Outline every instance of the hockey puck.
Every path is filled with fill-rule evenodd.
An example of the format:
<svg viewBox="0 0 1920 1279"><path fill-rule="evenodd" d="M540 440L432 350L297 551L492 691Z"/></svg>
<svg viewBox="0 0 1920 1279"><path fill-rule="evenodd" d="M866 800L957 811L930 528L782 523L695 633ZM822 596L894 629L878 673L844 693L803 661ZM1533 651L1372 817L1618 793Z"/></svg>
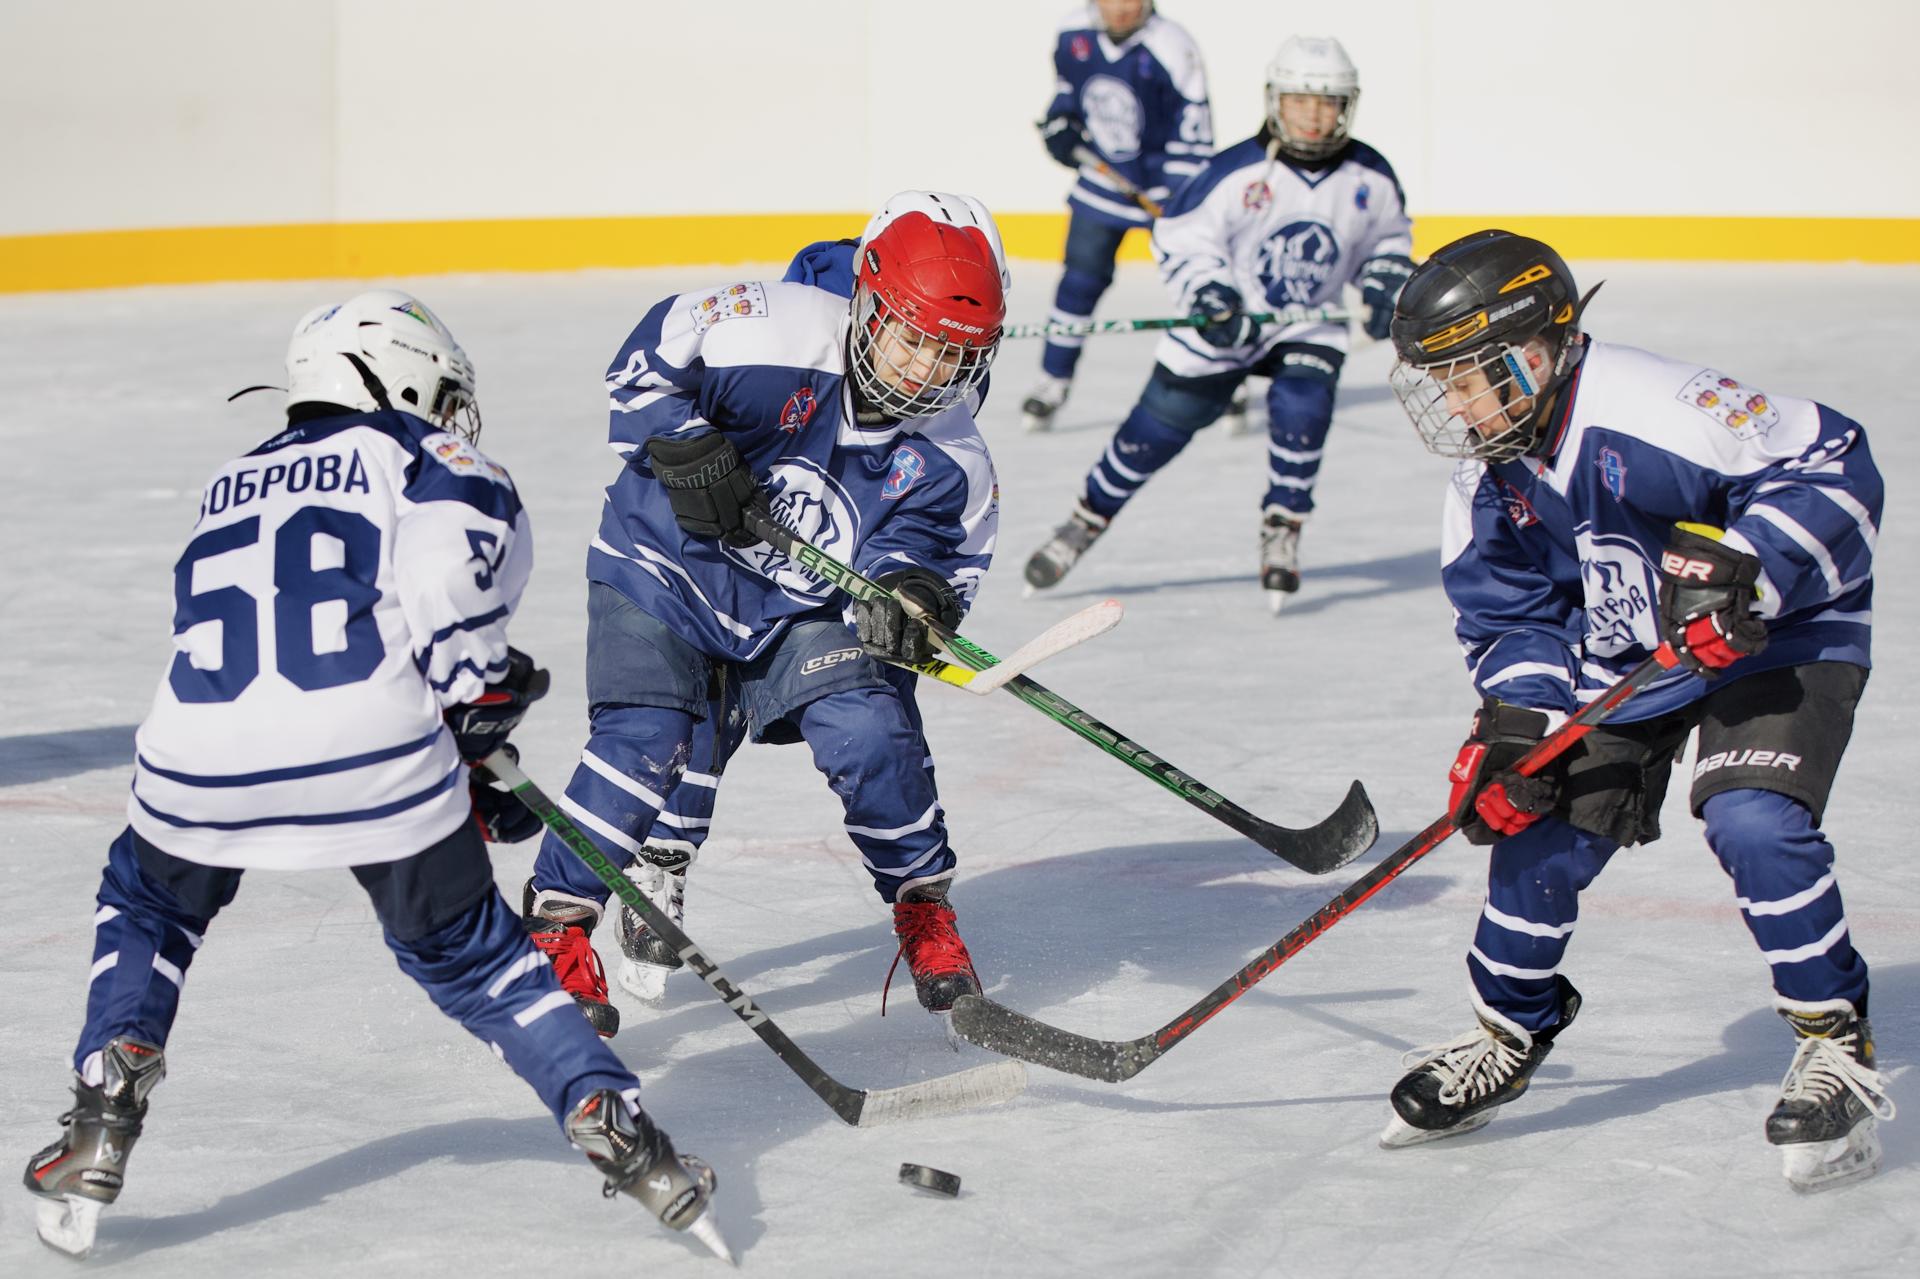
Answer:
<svg viewBox="0 0 1920 1279"><path fill-rule="evenodd" d="M899 1172L899 1180L904 1184L949 1198L958 1197L961 1181L960 1176L933 1168L912 1163L902 1163Z"/></svg>

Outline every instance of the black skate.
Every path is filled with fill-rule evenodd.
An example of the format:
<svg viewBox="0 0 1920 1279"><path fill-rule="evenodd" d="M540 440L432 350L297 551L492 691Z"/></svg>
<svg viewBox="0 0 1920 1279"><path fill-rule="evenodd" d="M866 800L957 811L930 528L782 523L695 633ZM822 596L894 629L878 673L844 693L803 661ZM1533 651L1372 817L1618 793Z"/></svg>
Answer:
<svg viewBox="0 0 1920 1279"><path fill-rule="evenodd" d="M645 1112L611 1089L598 1090L582 1100L569 1115L563 1127L567 1136L606 1178L602 1193L608 1198L623 1192L636 1199L663 1224L672 1230L690 1233L717 1256L731 1263L733 1256L707 1214L717 1181L711 1168L696 1157L677 1155L669 1136L655 1126Z"/></svg>
<svg viewBox="0 0 1920 1279"><path fill-rule="evenodd" d="M652 1005L663 1001L667 974L684 966L680 955L631 908L621 906L617 934L624 959L617 979L623 989ZM666 914L675 925L683 923L686 874L696 852L687 844L671 846L648 843L625 872L652 904Z"/></svg>
<svg viewBox="0 0 1920 1279"><path fill-rule="evenodd" d="M1887 1081L1875 1068L1871 1027L1847 1002L1779 1010L1800 1039L1782 1084L1782 1095L1766 1122L1767 1141L1783 1150L1783 1172L1795 1190L1805 1192L1825 1190L1873 1175L1879 1168L1882 1150L1876 1122L1894 1119L1895 1106L1887 1094Z"/></svg>
<svg viewBox="0 0 1920 1279"><path fill-rule="evenodd" d="M1287 596L1298 591L1301 583L1298 547L1302 522L1270 509L1264 516L1260 533L1261 587L1267 593L1270 610L1276 614L1281 611Z"/></svg>
<svg viewBox="0 0 1920 1279"><path fill-rule="evenodd" d="M1024 569L1025 580L1032 590L1048 589L1058 583L1108 527L1109 520L1095 513L1082 502L1077 504L1068 521L1055 529L1051 539L1031 556Z"/></svg>
<svg viewBox="0 0 1920 1279"><path fill-rule="evenodd" d="M1548 1055L1558 1034L1574 1021L1582 1000L1577 990L1562 976L1555 978L1562 1011L1557 1024L1530 1035L1511 1024L1495 1024L1483 1015L1475 1029L1453 1041L1409 1054L1409 1063L1416 1066L1395 1085L1389 1098L1395 1114L1379 1138L1382 1147L1397 1148L1470 1133L1490 1123L1493 1109L1524 1094L1533 1074Z"/></svg>
<svg viewBox="0 0 1920 1279"><path fill-rule="evenodd" d="M1071 384L1070 379L1044 376L1022 404L1022 428L1029 432L1043 432L1050 429L1054 416L1067 399Z"/></svg>
<svg viewBox="0 0 1920 1279"><path fill-rule="evenodd" d="M85 1258L92 1248L101 1208L116 1201L123 1187L126 1161L142 1130L149 1092L165 1077L164 1055L159 1046L123 1035L108 1042L102 1052L103 1083L96 1087L75 1076L75 1106L60 1118L66 1129L63 1137L34 1156L27 1167L23 1183L39 1198L38 1235L45 1244L77 1258Z"/></svg>

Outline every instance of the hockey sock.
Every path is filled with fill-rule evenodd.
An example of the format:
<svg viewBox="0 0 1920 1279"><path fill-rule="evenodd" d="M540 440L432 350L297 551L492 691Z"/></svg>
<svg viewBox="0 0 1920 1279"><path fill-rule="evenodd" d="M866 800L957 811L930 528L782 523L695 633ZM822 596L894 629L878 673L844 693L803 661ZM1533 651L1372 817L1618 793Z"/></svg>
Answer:
<svg viewBox="0 0 1920 1279"><path fill-rule="evenodd" d="M1613 842L1580 830L1549 816L1492 846L1487 897L1468 958L1469 973L1478 1000L1532 1034L1552 1024L1560 1012L1555 977L1578 919L1578 894L1592 881L1617 848Z"/></svg>
<svg viewBox="0 0 1920 1279"><path fill-rule="evenodd" d="M926 766L927 744L913 728L897 695L892 688L843 689L807 704L798 713L800 727L817 765L845 806L845 826L884 901L892 902L901 883L950 872L956 861L947 841L943 815Z"/></svg>
<svg viewBox="0 0 1920 1279"><path fill-rule="evenodd" d="M1263 507L1277 508L1299 518L1313 510L1312 492L1323 457L1325 443L1332 420L1334 393L1333 385L1313 378L1275 377L1268 390L1269 426L1269 453L1268 488Z"/></svg>
<svg viewBox="0 0 1920 1279"><path fill-rule="evenodd" d="M689 758L694 718L684 711L633 705L605 705L594 708L591 735L559 805L593 838L616 867L624 868L640 850L670 792L677 784ZM610 891L551 831L544 835L531 877L535 889L549 889L604 903Z"/></svg>
<svg viewBox="0 0 1920 1279"><path fill-rule="evenodd" d="M1191 433L1164 422L1141 405L1136 406L1113 437L1104 453L1089 471L1085 483L1085 503L1098 514L1110 520L1155 473L1173 459L1192 439Z"/></svg>

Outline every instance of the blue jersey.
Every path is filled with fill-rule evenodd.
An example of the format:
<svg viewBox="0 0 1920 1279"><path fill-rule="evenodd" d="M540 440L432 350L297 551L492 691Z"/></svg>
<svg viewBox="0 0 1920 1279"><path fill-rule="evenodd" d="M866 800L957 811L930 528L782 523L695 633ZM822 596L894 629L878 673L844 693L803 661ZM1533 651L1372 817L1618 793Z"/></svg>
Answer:
<svg viewBox="0 0 1920 1279"><path fill-rule="evenodd" d="M1089 3L1072 10L1059 24L1054 51L1056 91L1046 115L1071 117L1081 124L1100 158L1130 184L1160 204L1212 154L1213 136L1204 68L1196 45L1185 29L1155 13L1123 43L1115 44L1105 33L1096 5ZM1069 200L1078 210L1110 225L1147 226L1149 215L1093 166L1083 166Z"/></svg>
<svg viewBox="0 0 1920 1279"><path fill-rule="evenodd" d="M1455 475L1446 507L1443 581L1476 688L1506 701L1561 713L1589 700L1658 647L1658 560L1678 521L1724 527L1726 544L1761 560L1759 614L1768 623L1769 646L1733 666L1724 679L1817 660L1869 665L1873 555L1883 500L1883 484L1861 425L1813 401L1774 396L1712 369L1589 339L1545 455L1492 465L1466 464ZM1702 677L1677 670L1634 698L1617 718L1630 721L1668 712L1701 696L1710 686Z"/></svg>
<svg viewBox="0 0 1920 1279"><path fill-rule="evenodd" d="M628 465L611 487L588 559L588 577L612 587L717 660L747 661L778 636L790 619L835 602L835 592L765 544L740 549L683 533L647 464L645 441L660 435L693 436L720 429L732 439L772 501L773 515L808 541L871 577L912 565L938 572L968 605L990 563L998 522L997 486L990 457L967 404L909 422L862 425L854 417L846 364L850 308L839 294L795 282L750 282L673 296L652 307L609 366L610 444Z"/></svg>

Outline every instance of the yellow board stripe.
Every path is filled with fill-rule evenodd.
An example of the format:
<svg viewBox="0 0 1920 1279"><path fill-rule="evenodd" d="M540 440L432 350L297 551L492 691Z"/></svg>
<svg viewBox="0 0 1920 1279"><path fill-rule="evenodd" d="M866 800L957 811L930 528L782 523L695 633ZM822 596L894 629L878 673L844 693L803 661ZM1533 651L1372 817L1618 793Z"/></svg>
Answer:
<svg viewBox="0 0 1920 1279"><path fill-rule="evenodd" d="M320 224L105 231L0 237L0 293L218 281L365 278L471 272L782 262L807 241L856 235L867 219L862 212ZM1690 260L1920 262L1920 219L1446 216L1416 218L1416 250L1421 256L1467 232L1495 226L1543 239L1568 257ZM1015 213L998 218L1008 253L1016 258L1058 261L1064 241L1065 216L1058 213ZM1126 260L1148 260L1145 234L1130 233L1121 253Z"/></svg>

